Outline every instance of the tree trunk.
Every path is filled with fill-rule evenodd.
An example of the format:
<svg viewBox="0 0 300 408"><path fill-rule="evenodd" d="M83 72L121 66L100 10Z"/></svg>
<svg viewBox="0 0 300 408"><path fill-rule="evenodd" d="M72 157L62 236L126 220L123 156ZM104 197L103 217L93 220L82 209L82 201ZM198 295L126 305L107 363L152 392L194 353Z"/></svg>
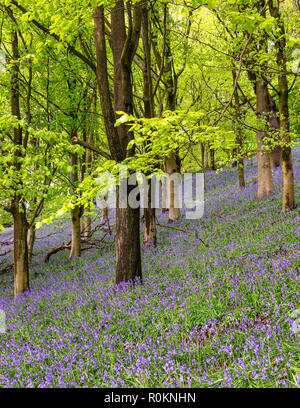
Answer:
<svg viewBox="0 0 300 408"><path fill-rule="evenodd" d="M125 158L134 155L134 148L127 151L127 146L133 135L124 124L116 128L115 123L116 119L115 112L122 111L129 114L133 114L132 69L132 63L139 41L143 6L141 1L134 4L127 3L125 8L124 0L118 0L111 12L111 45L113 57L114 75L113 81L114 89L113 106L108 77L104 9L103 5L94 8L94 17L96 57L96 73L103 118L111 154L114 161L122 162ZM117 187L116 230L116 284L137 278L142 279L140 244L140 209L124 208L119 208L119 192ZM130 28L126 34L125 17L125 10L128 10L127 16ZM132 186L128 186L128 195L129 193Z"/></svg>
<svg viewBox="0 0 300 408"><path fill-rule="evenodd" d="M12 202L11 212L12 212L14 223L14 293L15 297L29 290L28 250L27 241L27 233L28 225L26 215L26 209L21 197L18 192L22 187L23 182L21 177L17 179L14 198ZM20 102L19 77L19 63L20 57L18 43L18 35L15 27L12 30L12 60L13 60L11 68L11 112L13 116L19 120L21 119ZM24 147L23 143L25 143L23 137L22 128L19 126L15 126L13 131L14 151L14 171L16 175L19 175L21 170L23 156L21 147ZM7 9L13 19L13 14L10 8Z"/></svg>
<svg viewBox="0 0 300 408"><path fill-rule="evenodd" d="M140 209L133 209L128 206L125 208L119 208L119 190L117 187L117 197L116 220L116 284L128 281L133 281L137 278L142 281L140 249ZM129 192L134 186L128 186Z"/></svg>
<svg viewBox="0 0 300 408"><path fill-rule="evenodd" d="M238 163L238 172L239 186L240 188L244 188L245 186L244 169L244 160L241 158L239 158Z"/></svg>
<svg viewBox="0 0 300 408"><path fill-rule="evenodd" d="M294 190L294 181L290 134L289 111L288 101L289 97L289 90L287 76L287 68L286 63L287 59L286 52L286 36L284 22L280 14L279 3L275 5L271 2L269 2L270 13L272 17L276 18L278 26L278 36L275 41L276 51L276 60L278 68L279 109L280 117L280 136L283 143L282 152L282 164L283 184L283 188L282 211L284 212L293 209L295 205Z"/></svg>
<svg viewBox="0 0 300 408"><path fill-rule="evenodd" d="M71 209L72 231L72 238L71 249L69 258L76 258L80 257L81 251L81 210L80 206L76 205L73 209Z"/></svg>
<svg viewBox="0 0 300 408"><path fill-rule="evenodd" d="M101 218L100 222L102 223L106 223L108 219L108 212L107 197L105 196L104 195L101 199Z"/></svg>
<svg viewBox="0 0 300 408"><path fill-rule="evenodd" d="M257 193L258 199L262 199L269 196L273 194L273 182L272 177L271 158L269 152L265 152L263 148L264 144L264 134L261 130L257 133L258 149L258 188Z"/></svg>
<svg viewBox="0 0 300 408"><path fill-rule="evenodd" d="M282 158L281 153L282 155L281 146L276 146L272 152L271 154L272 168L277 168L281 166L282 162Z"/></svg>
<svg viewBox="0 0 300 408"><path fill-rule="evenodd" d="M178 184L176 180L168 180L169 203L169 221L172 221L177 220L180 216L180 211L178 197L179 192L179 188ZM172 152L170 156L166 159L166 171L169 177L176 173L178 174L178 166L176 158L176 153Z"/></svg>
<svg viewBox="0 0 300 408"><path fill-rule="evenodd" d="M204 174L205 166L205 144L202 142L200 142L201 153L201 157L202 171Z"/></svg>
<svg viewBox="0 0 300 408"><path fill-rule="evenodd" d="M288 211L294 208L295 204L294 193L294 177L293 170L292 153L290 144L291 142L289 134L289 121L288 98L288 85L286 76L283 74L279 80L280 89L280 124L281 136L284 143L282 150L282 162L283 184L283 192L282 211Z"/></svg>
<svg viewBox="0 0 300 408"><path fill-rule="evenodd" d="M201 162L202 168L201 170L203 174L204 178L204 192L205 190L205 184L206 186L205 179L205 144L202 142L200 142L201 152Z"/></svg>
<svg viewBox="0 0 300 408"><path fill-rule="evenodd" d="M215 169L216 171L215 162L215 151L214 149L210 149L210 169L214 171Z"/></svg>
<svg viewBox="0 0 300 408"><path fill-rule="evenodd" d="M145 224L144 229L144 239L143 248L147 248L156 246L157 239L156 232L156 224L155 213L155 209L151 208L147 209L148 208L145 208L144 213Z"/></svg>
<svg viewBox="0 0 300 408"><path fill-rule="evenodd" d="M83 216L82 216L80 221L81 225L80 227L81 229L81 233L83 233L84 235L85 229L85 221L84 210L83 212Z"/></svg>
<svg viewBox="0 0 300 408"><path fill-rule="evenodd" d="M143 78L144 87L143 92L143 97L145 117L150 118L155 116L154 107L153 88L152 84L151 65L151 26L149 30L150 21L149 21L147 9L143 8L142 25L142 36L144 55ZM156 246L156 210L151 205L151 196L152 194L151 179L148 179L147 188L148 200L148 204L147 208L144 208L144 240L143 247L145 248L153 246Z"/></svg>
<svg viewBox="0 0 300 408"><path fill-rule="evenodd" d="M283 195L282 210L283 212L291 210L295 207L294 192L294 179L293 170L292 155L291 148L287 146L288 147L283 147L282 152L282 161L283 183Z"/></svg>
<svg viewBox="0 0 300 408"><path fill-rule="evenodd" d="M81 253L81 220L83 209L80 205L76 204L70 211L71 216L72 234L72 238L71 249L69 258L76 258L80 257ZM78 162L77 155L70 153L70 164L72 168L70 176L71 181L74 187L76 187L78 180L78 171L76 167Z"/></svg>
<svg viewBox="0 0 300 408"><path fill-rule="evenodd" d="M240 106L240 100L237 86L234 93L234 102L235 100L234 109L235 107L234 113L235 119L233 123L237 137L237 142L238 146L235 150L235 155L237 155L237 159L235 162L238 167L238 172L239 188L245 188L244 167L244 162L242 154L243 142L243 132L240 124L241 116L242 116ZM233 84L235 84L237 74L234 68L232 71L233 80Z"/></svg>
<svg viewBox="0 0 300 408"><path fill-rule="evenodd" d="M25 208L21 211L19 207L20 202L19 198L15 198L13 206L14 232L14 293L15 297L29 290L29 276L28 257L27 234L27 224Z"/></svg>
<svg viewBox="0 0 300 408"><path fill-rule="evenodd" d="M84 217L84 238L89 239L91 237L92 223L91 215L89 214ZM90 206L87 207L87 212L90 212L91 210Z"/></svg>
<svg viewBox="0 0 300 408"><path fill-rule="evenodd" d="M167 3L164 7L164 18L166 22L166 31L165 40L166 46L164 64L164 76L166 99L166 110L174 111L176 108L177 79L172 68L172 63L171 40L170 36L171 30L169 13L168 6ZM177 183L171 182L170 184L168 181L167 185L169 202L169 221L174 221L180 217L180 210L178 207L178 200L176 199L178 196L178 188ZM172 152L168 158L166 158L165 163L166 173L170 176L175 173L180 173L178 152Z"/></svg>
<svg viewBox="0 0 300 408"><path fill-rule="evenodd" d="M33 225L29 228L28 233L28 240L27 238L28 245L28 261L29 265L31 264L33 255L33 251L35 239L36 232L35 225Z"/></svg>
<svg viewBox="0 0 300 408"><path fill-rule="evenodd" d="M144 209L144 241L143 246L144 248L156 246L157 237L156 236L156 213L155 208L152 208L151 203L152 188L151 187L151 182L152 181L148 182L148 207Z"/></svg>
<svg viewBox="0 0 300 408"><path fill-rule="evenodd" d="M276 103L274 99L270 93L267 89L268 95L268 102L269 120L270 126L272 130L273 128L275 141L279 140L278 139L279 134L278 134L280 127L279 114L278 109ZM271 156L272 168L276 168L281 166L282 165L281 154L281 147L282 146L278 145L271 151Z"/></svg>
<svg viewBox="0 0 300 408"><path fill-rule="evenodd" d="M166 180L162 180L161 178L160 182L161 196L161 212L164 213L168 211L167 198L167 184Z"/></svg>
<svg viewBox="0 0 300 408"><path fill-rule="evenodd" d="M262 129L257 132L258 154L258 192L257 190L258 199L262 199L269 196L273 193L273 184L272 175L271 156L269 151L265 150L266 145L265 140L266 134L263 128L266 125L262 122L266 119L266 115L268 111L267 86L264 80L260 79L256 83L256 93L257 115L260 120Z"/></svg>
<svg viewBox="0 0 300 408"><path fill-rule="evenodd" d="M206 146L205 151L205 169L209 169L209 158L208 153L208 149Z"/></svg>
<svg viewBox="0 0 300 408"><path fill-rule="evenodd" d="M270 93L266 84L264 90L266 101L265 112L268 112L267 118L271 129L275 135L275 143L278 136L276 133L279 129L278 111L275 100ZM254 91L256 95L256 100L258 100L257 91L258 87L257 86L259 74L253 68L256 64L252 57L247 61L243 61L246 67L247 73L249 79L252 83L254 87ZM281 147L277 144L270 154L271 166L275 168L281 165ZM266 37L260 41L260 47L266 47ZM260 2L260 6L264 8L264 2ZM264 10L262 15L266 15ZM263 66L259 69L264 70ZM260 115L257 110L258 117Z"/></svg>

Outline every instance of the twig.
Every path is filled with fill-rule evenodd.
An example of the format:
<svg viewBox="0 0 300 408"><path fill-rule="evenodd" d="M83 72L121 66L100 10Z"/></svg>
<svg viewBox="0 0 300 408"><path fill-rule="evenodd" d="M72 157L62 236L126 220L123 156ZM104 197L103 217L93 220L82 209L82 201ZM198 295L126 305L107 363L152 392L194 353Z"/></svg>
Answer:
<svg viewBox="0 0 300 408"><path fill-rule="evenodd" d="M179 227L169 226L171 225L160 224L158 221L157 224L158 226L170 229L172 229L186 233L193 235L194 234L190 231L178 228ZM208 246L199 236L198 232L196 231L194 231L195 234L197 239L199 239L207 248Z"/></svg>

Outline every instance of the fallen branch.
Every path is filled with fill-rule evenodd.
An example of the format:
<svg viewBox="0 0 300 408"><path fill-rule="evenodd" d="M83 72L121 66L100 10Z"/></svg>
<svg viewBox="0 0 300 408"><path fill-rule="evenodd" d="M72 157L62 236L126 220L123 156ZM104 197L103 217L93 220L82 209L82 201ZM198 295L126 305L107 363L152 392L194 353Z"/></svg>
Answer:
<svg viewBox="0 0 300 408"><path fill-rule="evenodd" d="M12 249L10 249L2 253L0 253L0 257L4 256L12 252Z"/></svg>
<svg viewBox="0 0 300 408"><path fill-rule="evenodd" d="M176 227L168 225L162 224L161 225L158 221L157 224L158 226L170 229L173 229L182 232L187 233L192 235L194 234L190 231L186 230ZM204 246L208 247L208 246L199 236L199 235L197 231L194 231L196 238L197 239L201 241Z"/></svg>
<svg viewBox="0 0 300 408"><path fill-rule="evenodd" d="M94 248L100 248L104 245L109 245L112 243L110 242L106 242L104 241L108 234L110 234L110 231L106 231L106 233L102 237L98 239L96 238L92 240L90 238L88 239L81 239L81 244L84 245L88 245L88 246L81 249L81 251L83 251ZM53 249L49 252L47 254L45 257L44 262L47 263L52 255L61 251L65 249L71 250L71 242L70 240L67 244L63 244ZM94 233L97 229L101 229L101 225L97 227L93 231Z"/></svg>
<svg viewBox="0 0 300 408"><path fill-rule="evenodd" d="M2 268L0 266L0 275L4 275L6 273L12 272L11 271L13 268L13 264L9 264Z"/></svg>
<svg viewBox="0 0 300 408"><path fill-rule="evenodd" d="M0 246L8 246L13 244L13 240L10 241L0 242Z"/></svg>
<svg viewBox="0 0 300 408"><path fill-rule="evenodd" d="M47 263L52 255L61 251L65 249L67 249L71 250L71 245L67 244L67 245L64 244L60 246L55 248L49 252L47 254L44 260L45 263Z"/></svg>

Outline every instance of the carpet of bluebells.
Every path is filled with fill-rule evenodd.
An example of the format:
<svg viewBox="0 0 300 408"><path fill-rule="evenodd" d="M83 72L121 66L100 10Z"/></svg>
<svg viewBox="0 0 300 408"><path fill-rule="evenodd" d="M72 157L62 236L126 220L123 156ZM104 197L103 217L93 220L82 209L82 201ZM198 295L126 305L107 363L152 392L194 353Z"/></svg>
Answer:
<svg viewBox="0 0 300 408"><path fill-rule="evenodd" d="M83 252L79 260L68 260L68 252L53 254L48 264L43 261L45 254L53 248L69 240L70 228L68 219L39 229L35 250L35 258L30 272L31 293L14 300L12 274L0 275L0 306L7 314L7 334L0 334L0 387L300 387L300 335L294 332L295 310L300 309L300 218L299 207L289 213L281 214L281 169L274 170L275 196L265 201L257 202L256 164L254 159L247 162L245 191L237 187L237 168L207 173L204 216L199 220L182 219L171 225L179 229L158 227L158 246L143 252L143 284L132 288L127 285L114 286L115 253L113 244ZM296 191L297 203L300 198L300 149L296 148L294 154ZM167 214L159 215L159 223L167 225Z"/></svg>

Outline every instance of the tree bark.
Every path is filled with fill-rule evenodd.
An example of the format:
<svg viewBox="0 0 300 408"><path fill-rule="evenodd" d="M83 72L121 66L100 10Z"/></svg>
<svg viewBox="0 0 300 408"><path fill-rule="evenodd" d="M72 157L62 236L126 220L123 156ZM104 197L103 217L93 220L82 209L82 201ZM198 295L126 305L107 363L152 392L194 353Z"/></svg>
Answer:
<svg viewBox="0 0 300 408"><path fill-rule="evenodd" d="M206 188L205 177L205 144L204 142L200 142L201 154L201 162L202 170L201 168L204 178L204 192Z"/></svg>
<svg viewBox="0 0 300 408"><path fill-rule="evenodd" d="M149 31L150 24L146 7L144 8L142 18L142 36L144 55L143 80L144 84L143 97L145 117L150 118L155 116L154 107L153 89L151 71L151 27ZM143 246L144 248L156 246L156 212L155 208L152 208L151 201L152 190L151 183L151 179L148 179L147 189L148 187L148 206L144 210L144 239Z"/></svg>
<svg viewBox="0 0 300 408"><path fill-rule="evenodd" d="M106 45L105 38L105 29L104 6L99 6L94 9L94 26L97 68L96 69L99 93L103 117L112 158L118 162L122 162L125 158L134 154L134 149L127 150L127 146L133 136L126 125L115 127L116 116L114 111L122 111L129 114L133 114L132 71L132 64L140 36L142 12L142 3L138 2L133 5L127 2L128 31L126 35L125 26L125 6L123 0L118 0L111 12L111 45L113 57L114 73L114 108L113 110L108 78ZM140 208L132 209L127 204L127 208L119 208L119 190L117 187L116 230L116 283L137 279L142 280L140 244ZM128 186L128 194L133 186Z"/></svg>
<svg viewBox="0 0 300 408"><path fill-rule="evenodd" d="M116 251L117 255L116 280L116 284L129 281L133 282L138 278L141 282L142 278L141 260L140 251L140 232L139 228L140 222L140 212L127 206L127 208L119 208L119 190L117 187L117 197L116 220ZM129 193L133 186L128 186Z"/></svg>
<svg viewBox="0 0 300 408"><path fill-rule="evenodd" d="M171 41L170 34L171 32L169 23L170 19L168 5L165 3L164 8L165 41L165 46L164 65L163 74L165 86L165 90L166 110L174 111L176 108L177 79L172 68L172 62ZM167 192L169 200L169 221L174 221L180 217L180 210L174 201L178 195L178 188L177 183L172 182L167 184ZM174 173L180 173L179 160L179 152L172 152L168 158L166 158L165 163L166 173L170 176Z"/></svg>
<svg viewBox="0 0 300 408"><path fill-rule="evenodd" d="M266 125L262 122L266 119L266 117L268 110L268 106L267 85L263 79L259 79L256 83L256 93L257 115L261 123L262 129L257 132L258 154L258 192L257 190L258 199L262 199L269 196L273 193L273 184L272 175L271 156L269 152L264 148L268 146L265 144L266 131L262 128Z"/></svg>
<svg viewBox="0 0 300 408"><path fill-rule="evenodd" d="M244 162L243 158L239 158L238 163L238 172L239 186L240 188L244 188L245 186L244 167Z"/></svg>
<svg viewBox="0 0 300 408"><path fill-rule="evenodd" d="M277 168L281 166L282 164L282 151L281 146L276 146L272 152L271 153L272 168Z"/></svg>
<svg viewBox="0 0 300 408"><path fill-rule="evenodd" d="M15 297L29 290L28 250L27 243L27 233L28 225L26 217L26 209L24 204L22 201L22 194L19 192L22 188L22 179L17 177L15 195L12 201L11 211L13 216L14 224L14 293ZM13 60L11 68L11 114L19 120L21 119L20 104L19 73L18 62L20 58L18 43L18 35L15 27L12 31L12 58ZM21 149L23 145L23 134L21 126L15 126L13 133L13 138L15 147L14 154L14 171L18 177L22 166L22 159L23 157ZM8 8L9 13L12 15L12 11Z"/></svg>
<svg viewBox="0 0 300 408"><path fill-rule="evenodd" d="M266 106L264 106L266 117L269 123L271 129L275 135L275 142L277 138L276 132L279 128L278 111L275 100L270 93L266 83L265 82L264 91L265 95L263 99L265 99L264 104L266 103ZM244 61L244 62L249 80L252 82L256 96L256 100L258 100L257 91L257 84L259 80L263 82L262 75L256 72L255 66L255 62L252 57L250 57ZM280 145L276 145L270 154L271 167L275 168L281 165L281 149ZM260 12L265 18L266 14L264 1L258 1L257 4L259 13ZM267 48L266 43L266 39L264 36L259 42L260 49ZM261 66L260 69L263 71L265 67ZM269 115L266 115L267 111ZM258 116L260 115L257 111ZM263 9L265 11L260 11Z"/></svg>
<svg viewBox="0 0 300 408"><path fill-rule="evenodd" d="M107 197L105 196L104 195L101 199L101 218L100 222L102 223L106 223L108 220L108 214Z"/></svg>
<svg viewBox="0 0 300 408"><path fill-rule="evenodd" d="M84 233L84 237L85 239L89 239L91 237L92 225L92 221L90 213L89 215L84 216L84 230L83 228ZM90 206L87 207L87 212L90 212L91 210Z"/></svg>
<svg viewBox="0 0 300 408"><path fill-rule="evenodd" d="M178 199L179 190L178 183L174 180L170 180L168 181L169 203L169 221L173 221L177 220L180 216L180 211ZM168 158L166 160L166 171L169 177L171 177L174 173L178 173L178 166L177 162L176 153L172 152Z"/></svg>
<svg viewBox="0 0 300 408"><path fill-rule="evenodd" d="M209 170L207 169L209 169L209 162L208 149L206 145L205 152L205 169Z"/></svg>
<svg viewBox="0 0 300 408"><path fill-rule="evenodd" d="M27 236L27 232L28 224L27 224L25 208L20 209L20 198L15 198L13 205L13 213L12 211L14 222L14 293L15 297L20 294L24 293L30 289L29 284L29 274L28 257Z"/></svg>
<svg viewBox="0 0 300 408"><path fill-rule="evenodd" d="M28 240L27 238L28 245L28 261L29 265L31 264L33 255L33 251L35 239L36 232L35 225L33 225L29 228L28 233Z"/></svg>
<svg viewBox="0 0 300 408"><path fill-rule="evenodd" d="M71 249L69 258L76 258L80 257L81 253L81 220L83 209L80 205L76 204L70 211L71 216L72 236ZM72 170L70 176L71 182L75 188L78 181L78 170L76 167L78 163L78 159L76 154L70 153L70 163Z"/></svg>
<svg viewBox="0 0 300 408"><path fill-rule="evenodd" d="M143 247L146 248L156 246L157 238L157 234L155 208L151 208L151 193L152 195L151 186L151 182L149 182L148 185L148 207L144 209L144 240Z"/></svg>
<svg viewBox="0 0 300 408"><path fill-rule="evenodd" d="M238 177L239 185L240 189L245 187L244 166L244 161L242 155L243 140L243 136L242 129L239 122L241 119L240 98L239 97L238 88L237 86L234 92L234 99L235 105L234 103L235 120L233 121L235 129L237 136L237 142L238 146L236 150L237 155L238 157L236 163L238 167ZM232 72L233 80L233 84L235 84L236 78L236 74L237 76L235 69L233 69Z"/></svg>
<svg viewBox="0 0 300 408"><path fill-rule="evenodd" d="M269 119L270 127L274 132L275 142L278 138L278 134L280 127L279 114L278 109L276 103L274 99L268 89L268 103ZM281 147L282 146L278 145L271 151L271 156L272 168L276 168L282 166Z"/></svg>
<svg viewBox="0 0 300 408"><path fill-rule="evenodd" d="M166 180L162 180L161 178L160 182L161 198L161 211L162 213L166 213L168 211L167 200L167 184Z"/></svg>
<svg viewBox="0 0 300 408"><path fill-rule="evenodd" d="M211 148L210 151L210 166L211 170L214 170L212 171L216 170L215 161L215 150Z"/></svg>
<svg viewBox="0 0 300 408"><path fill-rule="evenodd" d="M70 212L71 213L72 229L72 235L71 250L69 258L76 258L80 257L81 253L81 210L80 206L76 205Z"/></svg>
<svg viewBox="0 0 300 408"><path fill-rule="evenodd" d="M277 21L279 32L275 42L276 50L276 57L278 69L279 70L278 77L279 101L280 125L280 136L283 143L282 152L282 163L283 185L282 212L284 212L293 209L295 205L294 190L294 181L292 157L290 132L289 113L289 91L287 77L287 69L286 62L287 58L286 53L286 37L284 23L280 14L279 3L275 7L272 1L269 2L270 13Z"/></svg>
<svg viewBox="0 0 300 408"><path fill-rule="evenodd" d="M85 239L89 239L91 237L92 227L92 219L91 214L90 215L91 209L90 204L87 208L87 213L89 213L90 214L84 216L83 218L82 229L84 236ZM87 142L91 145L93 144L94 128L93 130L94 125L97 106L96 102L96 98L97 96L95 91L92 100L92 105L94 108L91 119L91 122L89 126L87 126L88 139ZM84 172L83 177L90 174L91 172L92 158L92 153L88 148L85 155L85 159Z"/></svg>

